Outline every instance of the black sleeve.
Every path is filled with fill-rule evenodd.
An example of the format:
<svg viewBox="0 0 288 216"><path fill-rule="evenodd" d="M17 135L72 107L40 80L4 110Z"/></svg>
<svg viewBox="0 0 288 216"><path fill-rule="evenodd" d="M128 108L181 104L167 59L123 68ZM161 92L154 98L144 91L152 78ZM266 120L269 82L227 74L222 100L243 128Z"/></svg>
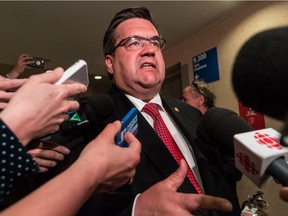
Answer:
<svg viewBox="0 0 288 216"><path fill-rule="evenodd" d="M1 145L0 152L1 156L0 167L0 205L5 201L5 197L9 196L12 192L15 185L23 178L38 172L39 168L37 164L21 143L20 143L18 139L10 129L6 126L4 122L0 120L0 126L1 138L0 147Z"/></svg>

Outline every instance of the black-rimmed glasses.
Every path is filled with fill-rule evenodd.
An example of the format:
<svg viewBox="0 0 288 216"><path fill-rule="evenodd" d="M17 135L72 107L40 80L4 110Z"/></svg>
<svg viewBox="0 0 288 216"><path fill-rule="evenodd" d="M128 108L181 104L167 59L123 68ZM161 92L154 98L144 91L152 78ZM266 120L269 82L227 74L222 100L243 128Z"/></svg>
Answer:
<svg viewBox="0 0 288 216"><path fill-rule="evenodd" d="M155 36L151 38L146 38L139 36L135 36L137 35L129 37L128 37L120 41L114 48L111 53L112 54L114 53L117 48L121 46L125 46L127 50L131 51L135 51L141 49L145 44L147 40L152 46L156 52L162 50L164 47L166 43L166 40L157 36Z"/></svg>

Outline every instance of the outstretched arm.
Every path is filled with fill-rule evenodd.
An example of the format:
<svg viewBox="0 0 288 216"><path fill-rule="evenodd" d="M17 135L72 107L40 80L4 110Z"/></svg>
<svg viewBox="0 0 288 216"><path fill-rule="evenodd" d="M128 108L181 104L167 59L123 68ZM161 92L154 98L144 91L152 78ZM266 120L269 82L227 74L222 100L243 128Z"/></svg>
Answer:
<svg viewBox="0 0 288 216"><path fill-rule="evenodd" d="M28 65L32 63L33 63L33 57L27 54L20 54L22 55L18 56L16 63L12 70L7 74L6 73L7 78L11 79L15 79L19 77L25 70L27 68L31 68Z"/></svg>
<svg viewBox="0 0 288 216"><path fill-rule="evenodd" d="M31 76L23 86L19 88L10 100L5 109L1 112L0 117L5 123L15 134L25 147L32 139L41 137L48 134L58 131L59 125L69 117L67 113L72 110L77 110L79 107L79 102L69 99L70 96L76 95L84 92L87 90L86 86L79 83L56 85L53 84L63 75L63 68L57 68L52 72L48 72L38 75Z"/></svg>
<svg viewBox="0 0 288 216"><path fill-rule="evenodd" d="M54 178L26 197L2 212L1 216L27 215L34 216L66 216L75 215L80 207L89 197L94 192L105 192L114 190L124 184L135 175L135 169L140 160L140 156L141 146L138 140L128 131L125 135L125 140L129 145L128 149L117 146L114 142L114 138L116 134L120 129L121 123L116 121L105 128L99 136L88 144L83 150L78 160L70 167L62 173Z"/></svg>

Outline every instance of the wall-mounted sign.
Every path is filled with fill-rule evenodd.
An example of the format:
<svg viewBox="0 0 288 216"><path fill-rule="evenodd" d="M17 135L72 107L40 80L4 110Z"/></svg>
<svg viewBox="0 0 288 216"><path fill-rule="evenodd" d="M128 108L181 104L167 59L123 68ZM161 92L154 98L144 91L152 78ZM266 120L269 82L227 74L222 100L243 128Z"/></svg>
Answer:
<svg viewBox="0 0 288 216"><path fill-rule="evenodd" d="M198 80L201 80L207 83L219 80L219 71L218 64L217 51L216 47L211 49L192 58L193 70L194 74L194 78Z"/></svg>

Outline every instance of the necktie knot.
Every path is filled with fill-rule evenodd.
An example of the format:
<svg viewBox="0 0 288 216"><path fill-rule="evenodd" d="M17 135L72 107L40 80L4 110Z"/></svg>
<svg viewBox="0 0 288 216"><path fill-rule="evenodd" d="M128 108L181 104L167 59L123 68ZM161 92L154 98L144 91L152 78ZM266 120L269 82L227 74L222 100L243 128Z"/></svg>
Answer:
<svg viewBox="0 0 288 216"><path fill-rule="evenodd" d="M144 113L145 112L152 117L154 121L157 119L160 114L158 108L158 104L154 103L150 103L146 104L143 108Z"/></svg>

